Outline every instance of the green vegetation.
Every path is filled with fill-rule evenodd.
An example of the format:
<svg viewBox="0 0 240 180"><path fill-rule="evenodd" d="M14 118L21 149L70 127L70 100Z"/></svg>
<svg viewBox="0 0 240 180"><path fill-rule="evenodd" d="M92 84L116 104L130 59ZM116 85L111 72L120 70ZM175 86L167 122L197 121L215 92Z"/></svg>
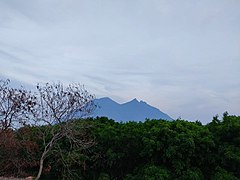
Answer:
<svg viewBox="0 0 240 180"><path fill-rule="evenodd" d="M76 120L73 122L76 128L79 127L79 131L84 130L88 137L94 140L94 144L90 147L86 149L76 146L64 138L58 141L49 155L46 159L44 165L42 179L94 179L98 180L117 179L135 180L188 179L196 180L207 179L219 180L224 179L240 179L240 116L234 116L224 113L223 118L220 120L217 116L213 118L212 122L204 126L199 122L189 122L182 120L177 120L172 122L161 120L147 120L144 122L138 122L119 123L104 117L94 119ZM36 127L25 126L15 131L10 129L0 133L0 176L18 176L37 175L41 153L44 147L42 138L39 133L41 128L48 128L48 126Z"/></svg>
<svg viewBox="0 0 240 180"><path fill-rule="evenodd" d="M45 160L54 152L54 148L59 146L63 141L66 145L70 143L70 144L78 147L78 149L86 149L92 146L94 142L88 135L92 134L87 132L87 126L83 124L76 126L73 119L78 113L79 118L92 112L95 107L93 100L94 96L90 94L79 84L69 84L67 87L60 83L47 83L42 85L38 84L36 87L38 92L32 92L22 88L12 88L10 85L10 80L0 80L0 133L2 152L1 156L2 160L2 172L8 172L9 168L11 170L17 169L13 172L18 175L23 174L23 169L39 165L38 173L35 179L38 180L41 176L45 166ZM52 166L48 165L44 172L50 172ZM31 147L38 147L40 151L35 151ZM20 132L28 132L26 140L25 135ZM65 164L65 169L69 165L67 161ZM23 153L24 155L23 159L19 159L22 155ZM62 152L63 147L57 152ZM64 151L61 157L67 153ZM17 131L13 131L13 129L17 129ZM32 137L36 137L36 139L30 138ZM13 149L13 154L11 149ZM39 160L36 159L37 156Z"/></svg>

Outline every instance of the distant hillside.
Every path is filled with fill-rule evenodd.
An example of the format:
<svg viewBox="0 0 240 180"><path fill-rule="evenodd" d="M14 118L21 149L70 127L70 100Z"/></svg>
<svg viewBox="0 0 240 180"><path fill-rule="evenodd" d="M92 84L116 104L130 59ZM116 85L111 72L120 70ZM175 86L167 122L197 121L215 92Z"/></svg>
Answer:
<svg viewBox="0 0 240 180"><path fill-rule="evenodd" d="M120 104L107 97L103 97L105 98L96 99L95 101L95 105L96 103L97 107L93 114L93 118L94 117L100 116L98 117L104 116L115 120L116 121L124 121L122 122L129 121L143 121L147 118L152 119L157 119L172 120L172 118L158 109L150 105L143 101L138 101L137 99L133 99L133 100L123 104Z"/></svg>

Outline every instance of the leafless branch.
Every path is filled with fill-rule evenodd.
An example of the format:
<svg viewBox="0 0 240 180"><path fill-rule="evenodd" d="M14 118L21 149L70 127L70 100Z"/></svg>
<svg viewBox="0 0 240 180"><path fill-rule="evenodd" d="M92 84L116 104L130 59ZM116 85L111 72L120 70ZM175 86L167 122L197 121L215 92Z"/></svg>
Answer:
<svg viewBox="0 0 240 180"><path fill-rule="evenodd" d="M47 143L45 137L43 137L44 145L45 147L40 160L40 166L38 175L36 179L40 178L42 172L44 160L45 160L49 153L57 142L64 137L68 139L70 143L82 148L87 148L93 145L94 141L90 138L83 127L79 129L79 127L74 126L74 119L83 117L91 113L95 108L94 101L94 96L90 94L79 84L71 84L65 87L60 83L47 83L43 85L37 84L37 103L33 112L33 116L36 124L39 125L46 125L51 128L50 132L46 132L52 134L50 139Z"/></svg>
<svg viewBox="0 0 240 180"><path fill-rule="evenodd" d="M29 119L29 114L32 110L33 112L34 107L36 104L36 98L31 92L26 90L22 88L12 88L9 86L10 80L0 80L0 130L3 131L9 128L16 128L26 124Z"/></svg>

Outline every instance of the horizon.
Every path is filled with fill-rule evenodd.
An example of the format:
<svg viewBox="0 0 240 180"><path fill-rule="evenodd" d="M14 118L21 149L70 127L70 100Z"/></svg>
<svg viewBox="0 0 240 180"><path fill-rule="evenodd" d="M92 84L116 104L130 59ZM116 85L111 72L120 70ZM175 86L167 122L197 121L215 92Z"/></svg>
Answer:
<svg viewBox="0 0 240 180"><path fill-rule="evenodd" d="M133 101L135 100L139 103L143 102L144 103L145 103L150 106L154 108L156 108L163 113L164 113L169 116L174 120L175 120L179 119L188 121L193 122L200 121L197 119L187 119L180 117L182 116L175 117L173 118L170 113L169 115L168 113L163 111L159 108L154 106L155 105L150 104L142 99L134 98L127 100L128 101L119 102L116 100L110 97L106 97L107 96L103 97L100 97L96 98L97 100L102 99L109 99L114 102L118 104L118 105L122 105ZM215 116L219 116L217 117L222 118L224 113L226 112L230 114L228 115L234 115L238 116L238 114L232 114L227 111L225 111L219 114L214 114L210 119L206 119L208 120L201 122L204 124L210 123L213 119Z"/></svg>
<svg viewBox="0 0 240 180"><path fill-rule="evenodd" d="M240 22L240 1L230 0L208 1L209 0L197 1L190 0L182 1L152 0L146 1L142 0L124 1L106 1L66 0L60 1L35 0L37 1L1 0L0 5L0 79L10 79L14 86L22 85L32 90L37 83L61 81L64 85L75 82L83 84L88 91L98 97L109 97L120 103L125 102L135 97L142 100L168 114L174 119L179 118L192 121L198 120L205 124L211 121L212 117L227 111L231 114L240 115L240 97Z"/></svg>

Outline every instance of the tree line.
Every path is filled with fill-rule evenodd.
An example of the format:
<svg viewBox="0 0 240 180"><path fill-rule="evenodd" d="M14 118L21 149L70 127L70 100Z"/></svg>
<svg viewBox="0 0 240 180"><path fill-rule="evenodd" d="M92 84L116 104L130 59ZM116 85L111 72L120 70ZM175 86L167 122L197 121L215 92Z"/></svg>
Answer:
<svg viewBox="0 0 240 180"><path fill-rule="evenodd" d="M88 137L94 141L94 145L87 148L83 148L73 144L64 137L56 143L51 152L47 157L43 169L42 179L124 179L128 180L147 179L214 179L240 179L240 116L235 116L225 115L221 121L215 116L211 123L204 125L198 122L189 122L182 120L176 120L171 122L163 120L147 120L144 122L135 122L119 123L104 117L94 119L74 120L74 126L80 133L80 137ZM44 148L44 143L40 133L43 131L35 127L25 126L15 131L11 130L1 134L0 153L1 158L0 163L0 175L17 176L37 175L41 153ZM46 131L49 127L47 126L41 126ZM50 135L46 140L51 140Z"/></svg>

